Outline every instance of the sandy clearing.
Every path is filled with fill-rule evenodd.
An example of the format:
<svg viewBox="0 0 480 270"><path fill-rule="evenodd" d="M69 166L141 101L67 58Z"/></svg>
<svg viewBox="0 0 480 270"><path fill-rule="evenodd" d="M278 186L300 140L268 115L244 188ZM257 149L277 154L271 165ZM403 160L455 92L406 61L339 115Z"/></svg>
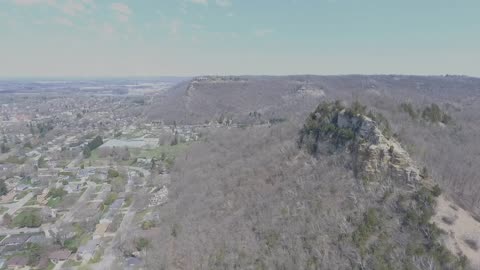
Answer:
<svg viewBox="0 0 480 270"><path fill-rule="evenodd" d="M442 195L437 200L436 215L432 218L432 222L436 223L438 227L447 232L448 234L444 239L446 247L452 252L456 254L463 254L468 258L472 266L476 269L480 269L480 222L473 218L471 214L446 198ZM476 243L478 248L476 250L468 245L464 240L469 240Z"/></svg>

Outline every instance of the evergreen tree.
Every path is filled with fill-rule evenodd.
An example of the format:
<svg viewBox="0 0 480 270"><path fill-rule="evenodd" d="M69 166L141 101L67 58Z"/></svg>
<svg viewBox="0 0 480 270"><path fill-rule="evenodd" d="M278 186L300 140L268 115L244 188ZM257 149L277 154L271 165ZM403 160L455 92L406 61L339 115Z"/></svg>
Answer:
<svg viewBox="0 0 480 270"><path fill-rule="evenodd" d="M4 181L5 180L0 180L0 196L2 196L8 193L7 187Z"/></svg>

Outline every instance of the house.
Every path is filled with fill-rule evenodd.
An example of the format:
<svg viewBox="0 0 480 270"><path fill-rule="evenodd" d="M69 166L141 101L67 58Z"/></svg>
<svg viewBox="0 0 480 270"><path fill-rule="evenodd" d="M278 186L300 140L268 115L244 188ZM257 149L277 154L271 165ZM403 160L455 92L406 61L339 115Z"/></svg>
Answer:
<svg viewBox="0 0 480 270"><path fill-rule="evenodd" d="M33 150L25 154L26 156L32 158L30 157L41 156L41 153L40 152L36 150Z"/></svg>
<svg viewBox="0 0 480 270"><path fill-rule="evenodd" d="M91 176L95 175L95 169L93 168L86 168L84 169L80 169L78 173L77 172L77 177L82 179L86 179Z"/></svg>
<svg viewBox="0 0 480 270"><path fill-rule="evenodd" d="M10 192L0 197L0 203L8 203L12 201L13 201L13 200L17 194L18 193L14 190L10 190Z"/></svg>
<svg viewBox="0 0 480 270"><path fill-rule="evenodd" d="M7 264L8 269L19 269L24 267L27 266L28 262L28 258L27 257L18 255L19 256L15 256L9 259L6 264Z"/></svg>
<svg viewBox="0 0 480 270"><path fill-rule="evenodd" d="M27 243L31 243L44 244L49 240L47 240L45 235L42 231L42 233L34 234L33 233L30 237L26 242Z"/></svg>
<svg viewBox="0 0 480 270"><path fill-rule="evenodd" d="M18 184L15 189L17 190L15 191L24 191L30 188L30 186L23 184Z"/></svg>
<svg viewBox="0 0 480 270"><path fill-rule="evenodd" d="M104 223L100 223L96 225L96 229L93 235L93 239L98 239L104 237L104 235L108 227L111 223L112 222L108 222Z"/></svg>
<svg viewBox="0 0 480 270"><path fill-rule="evenodd" d="M69 183L64 188L64 190L68 192L66 193L79 193L81 190L82 185L78 182L75 183L71 182Z"/></svg>
<svg viewBox="0 0 480 270"><path fill-rule="evenodd" d="M13 235L3 240L0 244L0 246L10 247L19 246L23 245L31 236L32 235L26 234L16 234L18 235Z"/></svg>
<svg viewBox="0 0 480 270"><path fill-rule="evenodd" d="M47 207L43 207L41 210L41 214L43 217L56 218L57 214L57 210L53 208Z"/></svg>
<svg viewBox="0 0 480 270"><path fill-rule="evenodd" d="M12 164L0 164L0 171L6 171L12 169L14 169L16 166Z"/></svg>
<svg viewBox="0 0 480 270"><path fill-rule="evenodd" d="M41 194L37 195L37 202L41 205L46 205L48 202L48 197L49 189L47 188L45 188L42 192Z"/></svg>
<svg viewBox="0 0 480 270"><path fill-rule="evenodd" d="M56 263L67 260L70 256L71 255L71 251L67 249L60 249L49 253L48 256L48 257L52 262L56 264Z"/></svg>
<svg viewBox="0 0 480 270"><path fill-rule="evenodd" d="M38 263L35 267L35 269L47 269L47 268L49 264L49 259L46 257L41 257Z"/></svg>

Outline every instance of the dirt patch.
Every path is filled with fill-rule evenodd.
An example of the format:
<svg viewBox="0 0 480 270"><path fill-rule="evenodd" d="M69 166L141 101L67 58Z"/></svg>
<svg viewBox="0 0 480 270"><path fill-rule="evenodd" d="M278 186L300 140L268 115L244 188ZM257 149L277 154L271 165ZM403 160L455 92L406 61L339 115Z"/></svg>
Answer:
<svg viewBox="0 0 480 270"><path fill-rule="evenodd" d="M452 252L456 254L462 254L466 256L474 269L480 269L480 223L468 212L449 201L443 196L443 195L438 198L437 202L436 213L432 220L440 228L448 233L444 239L446 247Z"/></svg>

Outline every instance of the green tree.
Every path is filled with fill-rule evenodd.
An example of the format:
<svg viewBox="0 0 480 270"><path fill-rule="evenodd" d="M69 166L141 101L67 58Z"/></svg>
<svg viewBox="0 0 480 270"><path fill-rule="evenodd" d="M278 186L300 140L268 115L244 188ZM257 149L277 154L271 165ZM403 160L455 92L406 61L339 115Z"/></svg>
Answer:
<svg viewBox="0 0 480 270"><path fill-rule="evenodd" d="M91 155L91 151L90 147L86 146L83 151L83 155L85 158L89 158Z"/></svg>
<svg viewBox="0 0 480 270"><path fill-rule="evenodd" d="M171 146L177 145L178 143L178 136L176 133L171 143Z"/></svg>
<svg viewBox="0 0 480 270"><path fill-rule="evenodd" d="M138 239L135 242L135 246L138 251L140 251L144 249L145 249L150 246L150 241L147 239L142 237Z"/></svg>
<svg viewBox="0 0 480 270"><path fill-rule="evenodd" d="M109 169L108 170L108 178L114 178L119 177L120 173L119 175L119 172L111 168Z"/></svg>
<svg viewBox="0 0 480 270"><path fill-rule="evenodd" d="M400 109L405 112L409 114L409 115L413 120L417 119L418 115L413 106L411 103L403 103L401 104L400 105Z"/></svg>
<svg viewBox="0 0 480 270"><path fill-rule="evenodd" d="M87 146L91 149L89 150L94 150L103 144L103 140L100 136L96 136L93 140L89 142Z"/></svg>
<svg viewBox="0 0 480 270"><path fill-rule="evenodd" d="M103 204L106 205L110 205L117 199L118 195L117 193L113 192L111 193L110 193L104 201Z"/></svg>
<svg viewBox="0 0 480 270"><path fill-rule="evenodd" d="M23 212L16 216L14 220L13 219L15 226L20 227L36 228L41 226L42 222L42 219L37 213L33 212Z"/></svg>
<svg viewBox="0 0 480 270"><path fill-rule="evenodd" d="M0 147L1 149L1 153L7 153L11 150L10 149L6 143L2 143Z"/></svg>
<svg viewBox="0 0 480 270"><path fill-rule="evenodd" d="M33 148L32 143L29 141L28 141L24 144L24 148L31 148L29 149Z"/></svg>
<svg viewBox="0 0 480 270"><path fill-rule="evenodd" d="M60 198L67 194L67 192L62 188L54 188L49 191L48 196L54 197L55 198L60 197Z"/></svg>
<svg viewBox="0 0 480 270"><path fill-rule="evenodd" d="M27 243L25 250L26 256L27 256L29 265L36 265L40 259L42 250L42 248L39 244L35 243Z"/></svg>
<svg viewBox="0 0 480 270"><path fill-rule="evenodd" d="M0 196L2 196L8 193L8 190L4 180L0 180Z"/></svg>

